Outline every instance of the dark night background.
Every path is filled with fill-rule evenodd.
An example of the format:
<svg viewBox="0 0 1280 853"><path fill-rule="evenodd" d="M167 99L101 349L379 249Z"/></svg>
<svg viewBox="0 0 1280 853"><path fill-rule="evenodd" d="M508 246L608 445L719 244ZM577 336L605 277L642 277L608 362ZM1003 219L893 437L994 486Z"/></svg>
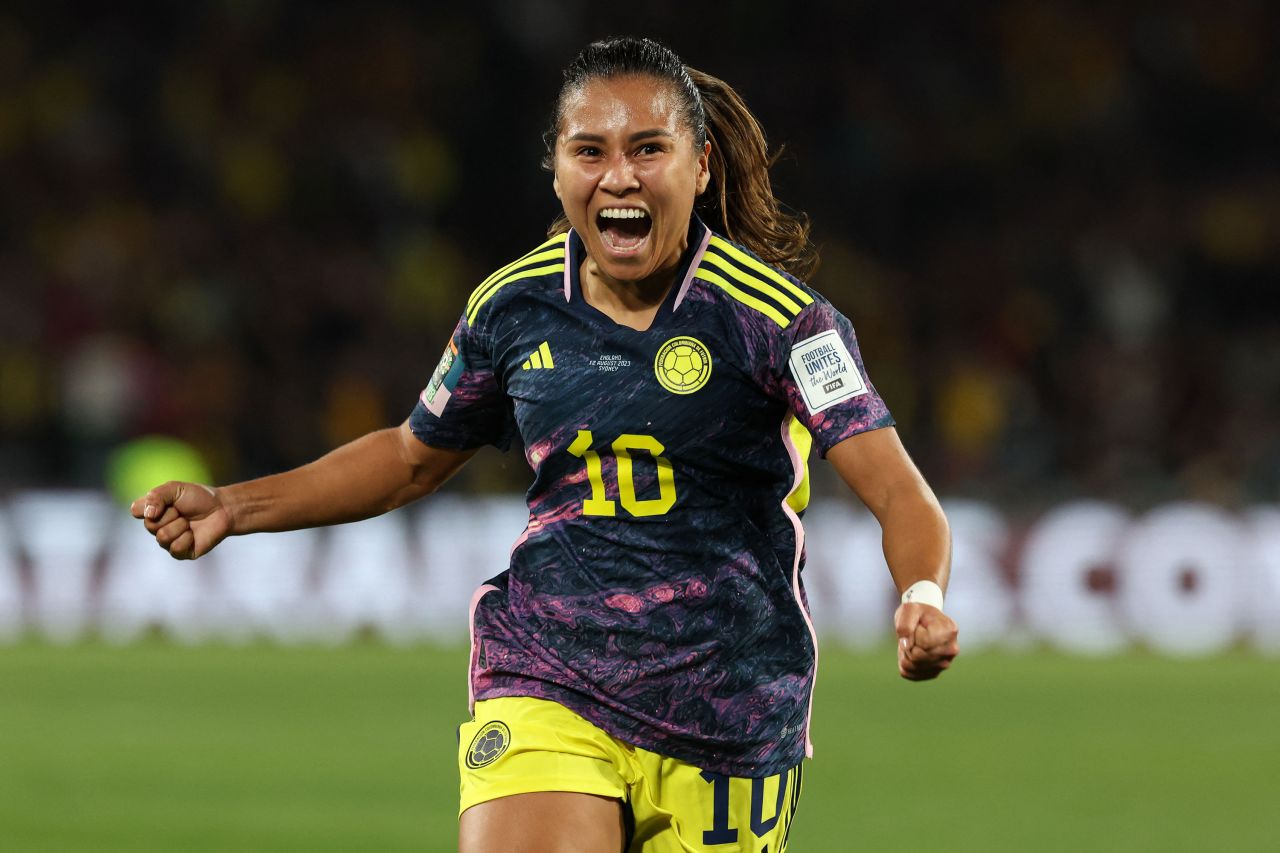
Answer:
<svg viewBox="0 0 1280 853"><path fill-rule="evenodd" d="M489 272L536 244L557 209L548 174L539 170L540 140L563 67L586 41L610 34L651 34L738 89L785 152L775 172L779 197L812 216L824 263L813 283L854 320L871 376L897 417L905 442L939 493L984 498L1016 511L1082 495L1141 505L1188 497L1233 506L1280 496L1280 6L1248 1L1101 4L1046 0L973 3L688 4L658 1L638 7L538 0L416 5L242 2L112 5L18 2L0 13L0 493L31 486L97 486L112 449L144 433L179 436L202 450L219 483L293 466L365 431L401 421L411 409L470 290ZM463 490L517 490L528 482L521 458L488 453L459 477Z"/></svg>

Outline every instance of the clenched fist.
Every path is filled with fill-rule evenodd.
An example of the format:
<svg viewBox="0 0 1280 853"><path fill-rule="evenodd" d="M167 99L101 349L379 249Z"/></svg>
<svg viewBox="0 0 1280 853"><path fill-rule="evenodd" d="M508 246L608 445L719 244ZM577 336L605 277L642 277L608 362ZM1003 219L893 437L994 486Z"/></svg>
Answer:
<svg viewBox="0 0 1280 853"><path fill-rule="evenodd" d="M899 671L902 677L914 681L936 678L943 670L947 669L958 654L958 627L952 619L940 610L930 605L917 603L906 603L899 606L894 619L898 641L898 657Z"/></svg>
<svg viewBox="0 0 1280 853"><path fill-rule="evenodd" d="M131 512L134 517L142 520L147 531L154 535L158 544L177 559L194 559L208 552L230 533L231 519L216 490L200 484L172 481L155 488L133 502Z"/></svg>

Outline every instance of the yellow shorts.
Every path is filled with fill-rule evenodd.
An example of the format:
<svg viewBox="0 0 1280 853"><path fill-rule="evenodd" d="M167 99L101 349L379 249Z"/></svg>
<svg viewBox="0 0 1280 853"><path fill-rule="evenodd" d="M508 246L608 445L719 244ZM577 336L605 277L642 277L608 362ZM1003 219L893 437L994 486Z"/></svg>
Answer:
<svg viewBox="0 0 1280 853"><path fill-rule="evenodd" d="M533 698L509 697L475 702L475 719L460 726L458 759L461 777L460 813L478 803L521 793L560 791L587 793L620 800L630 835L630 853L737 853L782 853L800 795L802 771L800 765L776 776L755 779L730 777L703 771L691 764L626 744L556 702Z"/></svg>

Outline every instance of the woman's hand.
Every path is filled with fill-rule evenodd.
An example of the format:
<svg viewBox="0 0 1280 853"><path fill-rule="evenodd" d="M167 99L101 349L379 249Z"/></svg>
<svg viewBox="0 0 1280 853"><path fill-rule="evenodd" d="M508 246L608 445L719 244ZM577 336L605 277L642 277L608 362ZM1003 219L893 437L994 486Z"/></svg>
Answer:
<svg viewBox="0 0 1280 853"><path fill-rule="evenodd" d="M916 681L932 679L948 668L959 652L957 624L952 619L940 610L930 605L917 603L905 603L898 607L894 619L895 628L898 638L898 662L900 675L906 679Z"/></svg>
<svg viewBox="0 0 1280 853"><path fill-rule="evenodd" d="M157 543L177 559L194 559L207 553L231 532L231 515L214 488L194 483L171 481L158 486L133 502L131 512L134 517L142 520L147 531L155 536Z"/></svg>

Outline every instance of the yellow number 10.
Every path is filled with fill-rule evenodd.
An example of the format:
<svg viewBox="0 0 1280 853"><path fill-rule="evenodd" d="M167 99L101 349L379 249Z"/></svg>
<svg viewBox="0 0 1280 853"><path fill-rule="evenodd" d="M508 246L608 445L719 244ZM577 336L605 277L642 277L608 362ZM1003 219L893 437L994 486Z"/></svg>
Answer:
<svg viewBox="0 0 1280 853"><path fill-rule="evenodd" d="M617 463L618 494L623 507L633 516L652 516L666 514L677 500L673 470L670 460L663 456L664 446L653 436L622 434L610 445ZM576 439L568 448L569 453L585 460L592 496L583 502L583 514L590 516L615 516L615 503L607 498L600 455L589 449L594 441L590 430L579 430ZM631 451L647 451L656 463L659 497L645 500L637 499L634 481Z"/></svg>

